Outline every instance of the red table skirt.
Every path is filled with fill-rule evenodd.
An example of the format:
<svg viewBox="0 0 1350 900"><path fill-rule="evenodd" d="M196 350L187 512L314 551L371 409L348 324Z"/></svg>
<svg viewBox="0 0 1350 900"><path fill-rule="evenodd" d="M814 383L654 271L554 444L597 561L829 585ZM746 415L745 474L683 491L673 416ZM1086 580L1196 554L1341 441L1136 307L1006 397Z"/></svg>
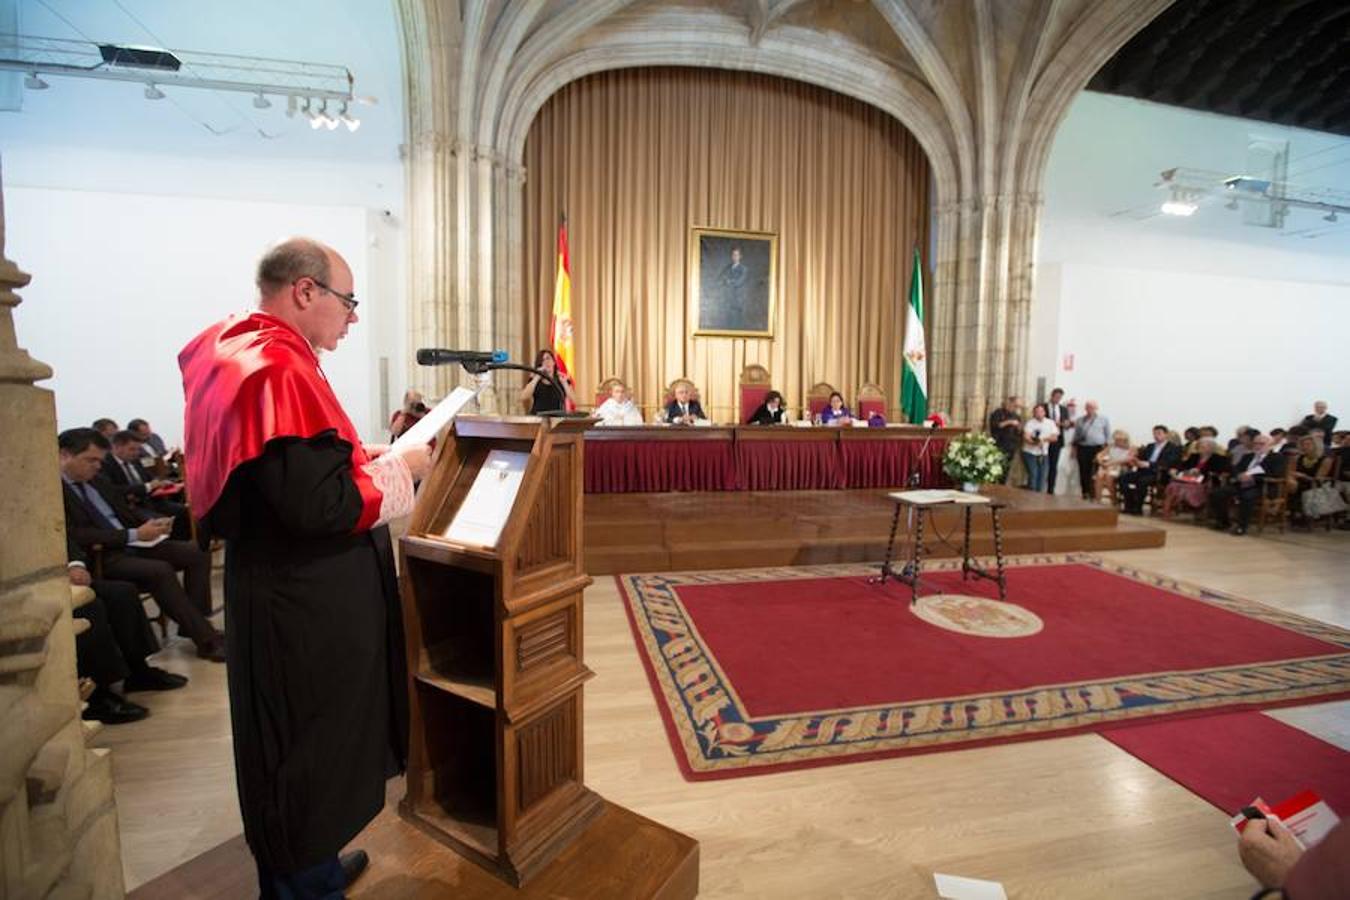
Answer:
<svg viewBox="0 0 1350 900"><path fill-rule="evenodd" d="M837 444L832 441L767 441L756 440L736 442L736 461L740 476L740 487L745 490L810 490L839 488L845 486Z"/></svg>
<svg viewBox="0 0 1350 900"><path fill-rule="evenodd" d="M736 490L739 485L733 453L733 443L729 441L589 441L585 447L585 491L589 493Z"/></svg>
<svg viewBox="0 0 1350 900"><path fill-rule="evenodd" d="M949 481L941 469L941 460L946 444L945 440L933 439L924 450L924 441L910 440L843 441L840 446L841 466L845 483L848 488L897 488L906 486L910 475L917 465L920 473L920 484L925 487L945 486Z"/></svg>

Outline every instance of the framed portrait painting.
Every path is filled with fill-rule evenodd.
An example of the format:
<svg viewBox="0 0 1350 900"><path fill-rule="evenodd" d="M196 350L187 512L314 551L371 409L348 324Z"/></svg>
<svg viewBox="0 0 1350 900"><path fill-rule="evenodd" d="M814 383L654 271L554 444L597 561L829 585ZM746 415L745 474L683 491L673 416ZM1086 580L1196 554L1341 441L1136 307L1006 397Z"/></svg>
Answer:
<svg viewBox="0 0 1350 900"><path fill-rule="evenodd" d="M690 262L694 309L696 314L695 336L771 338L775 296L776 234L697 227L690 230Z"/></svg>

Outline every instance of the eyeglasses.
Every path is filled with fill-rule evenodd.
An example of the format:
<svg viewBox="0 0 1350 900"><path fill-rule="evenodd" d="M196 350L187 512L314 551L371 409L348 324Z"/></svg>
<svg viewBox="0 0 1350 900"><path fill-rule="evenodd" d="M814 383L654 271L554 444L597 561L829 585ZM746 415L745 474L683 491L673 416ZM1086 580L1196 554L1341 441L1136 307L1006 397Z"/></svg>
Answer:
<svg viewBox="0 0 1350 900"><path fill-rule="evenodd" d="M337 291L319 280L310 276L310 280L320 289L338 298L344 305L349 315L354 313L359 303L355 298L354 293L345 293Z"/></svg>

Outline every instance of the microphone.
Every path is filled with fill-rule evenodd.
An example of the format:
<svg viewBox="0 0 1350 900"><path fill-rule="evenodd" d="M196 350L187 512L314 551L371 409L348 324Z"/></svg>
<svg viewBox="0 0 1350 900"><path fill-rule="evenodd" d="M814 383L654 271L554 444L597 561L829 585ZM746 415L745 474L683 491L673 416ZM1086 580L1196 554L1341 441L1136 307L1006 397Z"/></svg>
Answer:
<svg viewBox="0 0 1350 900"><path fill-rule="evenodd" d="M421 366L433 366L459 364L471 365L484 364L497 364L506 362L509 356L504 350L486 351L469 351L438 348L423 348L416 351L416 361Z"/></svg>

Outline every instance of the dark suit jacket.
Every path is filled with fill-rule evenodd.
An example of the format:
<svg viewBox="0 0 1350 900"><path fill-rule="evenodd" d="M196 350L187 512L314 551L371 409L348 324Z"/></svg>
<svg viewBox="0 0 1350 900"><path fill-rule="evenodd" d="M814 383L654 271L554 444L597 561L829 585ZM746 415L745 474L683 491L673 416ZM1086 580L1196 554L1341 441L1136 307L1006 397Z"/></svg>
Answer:
<svg viewBox="0 0 1350 900"><path fill-rule="evenodd" d="M667 406L665 410L665 417L667 422L673 422L681 416L679 401L672 400ZM690 400L688 404L688 411L699 419L703 419L707 418L703 412L701 406L697 400Z"/></svg>
<svg viewBox="0 0 1350 900"><path fill-rule="evenodd" d="M126 473L121 462L110 453L104 458L100 477L120 488L127 496L140 500L145 499L148 493L147 485L153 479L153 475L144 468L138 460L131 463L141 475L142 483L138 484L131 482Z"/></svg>
<svg viewBox="0 0 1350 900"><path fill-rule="evenodd" d="M126 531L104 526L93 514L83 498L63 480L62 485L68 537L86 550L96 544L109 549L124 548L127 542ZM121 489L111 485L99 475L88 483L104 498L126 528L135 528L149 520L146 515L132 508L127 502Z"/></svg>
<svg viewBox="0 0 1350 900"><path fill-rule="evenodd" d="M1151 464L1150 470L1166 474L1171 468L1175 468L1180 461L1182 447L1170 442L1165 443L1156 463ZM1150 443L1139 447L1136 452L1139 460L1148 462L1153 452L1154 444Z"/></svg>
<svg viewBox="0 0 1350 900"><path fill-rule="evenodd" d="M755 411L749 420L749 424L778 424L784 421L785 409L780 406L778 410L772 411L769 410L766 403L762 403Z"/></svg>
<svg viewBox="0 0 1350 900"><path fill-rule="evenodd" d="M1267 452L1261 464L1263 472L1257 474L1253 477L1257 487L1263 487L1266 482L1276 482L1284 476L1287 463L1287 455L1277 452ZM1251 468L1257 459L1257 454L1253 452L1244 456L1231 470L1236 484L1236 477Z"/></svg>

